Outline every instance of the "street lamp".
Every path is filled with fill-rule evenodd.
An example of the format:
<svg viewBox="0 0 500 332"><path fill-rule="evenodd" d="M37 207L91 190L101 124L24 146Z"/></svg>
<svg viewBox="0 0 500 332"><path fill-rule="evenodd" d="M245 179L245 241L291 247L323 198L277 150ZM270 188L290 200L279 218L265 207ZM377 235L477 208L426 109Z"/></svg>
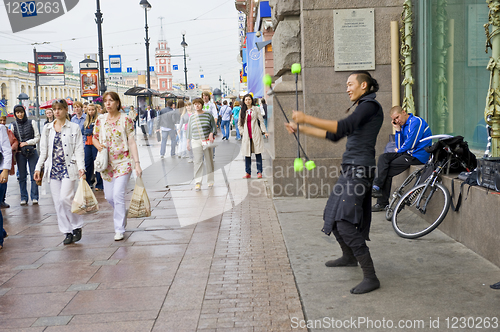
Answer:
<svg viewBox="0 0 500 332"><path fill-rule="evenodd" d="M97 6L96 12L95 14L98 31L98 46L99 62L100 90L100 94L103 95L105 91L106 93L105 77L103 59L103 53L102 30L102 24L103 20L102 18L102 14L100 10L100 1L96 0Z"/></svg>
<svg viewBox="0 0 500 332"><path fill-rule="evenodd" d="M185 41L185 37L186 31L182 31L182 39L181 46L183 47L184 53L184 63L185 81L185 86L186 92L188 88L187 77L187 73L186 56L186 48L188 45Z"/></svg>
<svg viewBox="0 0 500 332"><path fill-rule="evenodd" d="M150 92L151 85L150 84L150 72L149 51L149 39L148 34L147 15L147 11L149 11L152 7L148 1L146 0L142 0L140 1L140 5L143 9L144 7L145 15L145 30L146 38L145 36L146 54L146 58L147 72L146 70L147 78L147 84L148 92ZM149 100L149 105L152 105L151 94Z"/></svg>

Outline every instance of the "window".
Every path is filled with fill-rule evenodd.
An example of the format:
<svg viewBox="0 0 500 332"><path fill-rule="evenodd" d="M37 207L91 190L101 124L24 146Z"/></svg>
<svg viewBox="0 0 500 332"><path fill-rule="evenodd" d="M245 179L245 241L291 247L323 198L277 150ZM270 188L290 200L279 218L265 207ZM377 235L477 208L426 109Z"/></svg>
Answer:
<svg viewBox="0 0 500 332"><path fill-rule="evenodd" d="M415 81L414 92L417 114L427 120L434 134L448 134L464 136L470 147L477 153L484 152L487 142L484 114L486 97L489 86L490 71L486 69L492 49L485 53L486 38L483 25L488 23L488 7L484 0L459 0L451 2L441 1L421 0L415 2L413 55L415 66L414 75ZM447 105L448 111L443 113Z"/></svg>

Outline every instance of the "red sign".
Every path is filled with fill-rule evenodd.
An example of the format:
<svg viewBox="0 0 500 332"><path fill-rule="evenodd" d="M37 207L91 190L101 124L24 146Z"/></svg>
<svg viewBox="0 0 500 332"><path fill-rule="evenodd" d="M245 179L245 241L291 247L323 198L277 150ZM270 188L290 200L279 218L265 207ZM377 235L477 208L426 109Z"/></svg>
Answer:
<svg viewBox="0 0 500 332"><path fill-rule="evenodd" d="M95 97L99 96L98 75L98 69L80 69L81 83L81 97Z"/></svg>
<svg viewBox="0 0 500 332"><path fill-rule="evenodd" d="M31 73L36 73L36 68L34 63L28 62L28 72Z"/></svg>

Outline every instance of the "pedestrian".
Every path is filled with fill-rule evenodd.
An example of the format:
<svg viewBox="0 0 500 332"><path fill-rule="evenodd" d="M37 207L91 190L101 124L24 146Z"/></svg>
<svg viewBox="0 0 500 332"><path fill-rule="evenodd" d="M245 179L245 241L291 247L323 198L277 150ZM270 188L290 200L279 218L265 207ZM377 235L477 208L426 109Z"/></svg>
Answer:
<svg viewBox="0 0 500 332"><path fill-rule="evenodd" d="M193 114L192 104L189 100L185 104L184 112L182 112L179 126L180 148L180 152L183 158L189 158L188 160L189 164L193 162L193 152L187 150L187 131L189 119Z"/></svg>
<svg viewBox="0 0 500 332"><path fill-rule="evenodd" d="M266 101L264 98L261 98L261 103L260 108L261 106L261 112L263 116L264 122L267 131L268 125L267 115L268 113L268 109Z"/></svg>
<svg viewBox="0 0 500 332"><path fill-rule="evenodd" d="M19 182L21 198L20 206L27 205L29 199L27 189L27 177L28 171L27 167L29 164L29 170L31 182L30 194L33 205L37 205L39 197L38 188L33 176L38 158L38 153L35 145L40 141L40 135L38 129L38 127L35 122L27 118L25 110L22 105L16 105L14 108L14 113L16 121L12 123L12 130L19 143L19 150L16 154L16 158L19 175Z"/></svg>
<svg viewBox="0 0 500 332"><path fill-rule="evenodd" d="M9 171L9 175L15 175L15 169L14 167L16 163L14 156L18 149L19 144L14 134L10 129L6 128L9 141L11 149L11 168ZM5 202L7 189L7 181L3 182L0 181L0 208L8 208L11 206ZM6 126L6 116L0 116L0 125ZM5 159L5 154L4 157Z"/></svg>
<svg viewBox="0 0 500 332"><path fill-rule="evenodd" d="M195 112L189 119L187 137L187 149L193 151L194 167L195 189L196 191L200 191L202 182L204 164L205 164L208 181L208 187L212 188L214 184L214 173L213 148L209 147L203 147L203 141L213 143L215 135L217 131L216 123L212 113L208 111L204 112L203 109L204 103L202 99L198 98L193 101Z"/></svg>
<svg viewBox="0 0 500 332"><path fill-rule="evenodd" d="M67 245L80 240L82 236L83 219L81 215L73 214L71 210L74 193L75 182L80 178L85 176L85 166L83 142L80 126L67 120L68 105L65 99L54 101L52 105L55 117L55 121L46 125L44 128L40 144L40 157L36 165L34 176L35 181L42 181L41 169L44 167L44 176L46 176L49 184L55 208L59 229L65 236L63 243Z"/></svg>
<svg viewBox="0 0 500 332"><path fill-rule="evenodd" d="M223 105L220 111L221 117L221 129L223 137L222 140L229 140L230 132L230 124L232 113L232 112L231 108L227 105L227 101L225 100L224 99Z"/></svg>
<svg viewBox="0 0 500 332"><path fill-rule="evenodd" d="M149 137L152 137L153 133L154 124L154 120L156 116L156 110L151 108L151 105L148 105L144 115L147 123L147 129Z"/></svg>
<svg viewBox="0 0 500 332"><path fill-rule="evenodd" d="M8 180L9 172L11 170L12 156L12 150L8 134L7 129L3 123L0 126L0 151L3 157L0 163L0 169L2 170L0 174L0 184L6 185ZM8 235L3 226L3 215L0 209L0 249L3 249L4 238Z"/></svg>
<svg viewBox="0 0 500 332"><path fill-rule="evenodd" d="M77 101L73 103L74 113L70 121L79 125L81 130L83 130L83 125L85 121L86 115L83 111L84 104L79 101Z"/></svg>
<svg viewBox="0 0 500 332"><path fill-rule="evenodd" d="M97 113L100 115L102 114L106 114L107 112L108 111L99 104L95 104L97 109Z"/></svg>
<svg viewBox="0 0 500 332"><path fill-rule="evenodd" d="M44 125L48 123L50 123L54 121L55 120L54 117L52 109L51 110L50 108L45 111L46 119L46 120L44 124Z"/></svg>
<svg viewBox="0 0 500 332"><path fill-rule="evenodd" d="M380 287L380 283L375 273L374 265L366 242L369 238L369 233L371 221L371 190L374 176L375 162L375 148L377 137L383 122L384 117L382 106L375 100L378 89L378 82L366 71L355 71L347 78L347 92L353 106L357 105L355 111L344 119L337 121L321 119L296 111L292 114L294 122L285 125L290 134L296 131L298 124L309 124L310 126L300 126L300 132L307 135L323 138L336 142L347 136L346 149L342 158L342 171L328 200L323 214L324 226L322 230L325 234L329 235L333 232L342 250L343 257L324 263L329 267L355 266L359 263L363 271L363 281L349 291L353 294L361 294L370 292Z"/></svg>
<svg viewBox="0 0 500 332"><path fill-rule="evenodd" d="M95 104L88 104L87 109L87 114L86 119L84 123L84 128L82 132L84 140L85 169L86 171L86 180L90 187L93 187L94 179L97 182L95 187L96 191L104 189L103 188L102 178L99 172L94 173L94 162L96 158L97 154L97 148L93 144L93 133L96 119L98 115L97 110Z"/></svg>
<svg viewBox="0 0 500 332"><path fill-rule="evenodd" d="M203 111L211 113L217 123L218 120L218 110L215 104L211 101L211 97L210 92L206 91L202 91L203 107ZM213 154L213 158L215 158L215 146L212 150ZM214 135L214 139L216 137L217 131L216 131ZM220 128L219 127L216 123L216 128Z"/></svg>
<svg viewBox="0 0 500 332"><path fill-rule="evenodd" d="M171 140L171 156L175 156L176 135L175 124L173 123L174 119L170 116L175 112L179 112L173 109L174 104L173 100L168 100L165 108L160 111L159 118L157 125L156 131L161 133L160 157L164 158L167 143L169 136Z"/></svg>
<svg viewBox="0 0 500 332"><path fill-rule="evenodd" d="M253 152L256 156L257 172L257 178L262 178L263 169L262 164L262 154L264 147L262 136L263 135L267 138L268 136L259 107L254 105L254 100L251 94L248 94L243 97L243 105L241 109L238 124L240 132L242 136L241 151L242 155L245 156L245 167L246 173L243 178L251 178L251 156Z"/></svg>
<svg viewBox="0 0 500 332"><path fill-rule="evenodd" d="M89 102L84 102L83 105L83 110L84 114L87 114L87 110L88 108Z"/></svg>
<svg viewBox="0 0 500 332"><path fill-rule="evenodd" d="M126 216L125 195L127 184L133 168L137 177L141 177L142 175L137 147L133 132L133 124L131 119L124 114L120 113L121 103L119 96L116 92L107 91L103 96L104 105L108 113L100 116L97 119L94 128L93 144L100 152L105 146L108 151L108 166L106 170L101 173L104 183L104 192L106 200L109 202L113 209L113 217L115 233L114 240L117 241L123 240L124 236L126 221ZM100 139L101 135L104 135L101 143Z"/></svg>
<svg viewBox="0 0 500 332"><path fill-rule="evenodd" d="M240 102L239 101L235 101L233 111L233 126L235 126L236 130L236 139L237 141L241 140L241 137L238 125L239 116L241 108L240 106Z"/></svg>
<svg viewBox="0 0 500 332"><path fill-rule="evenodd" d="M136 129L136 127L138 116L137 112L135 110L133 105L131 105L129 109L129 111L128 116L130 117L134 124L134 132Z"/></svg>

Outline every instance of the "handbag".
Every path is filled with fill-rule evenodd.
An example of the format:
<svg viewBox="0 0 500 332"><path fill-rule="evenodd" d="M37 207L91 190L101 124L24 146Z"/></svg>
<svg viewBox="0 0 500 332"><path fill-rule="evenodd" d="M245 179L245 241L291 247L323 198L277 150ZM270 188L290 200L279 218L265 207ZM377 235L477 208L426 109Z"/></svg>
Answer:
<svg viewBox="0 0 500 332"><path fill-rule="evenodd" d="M20 148L20 150L21 154L27 158L35 154L36 151L36 147L31 145L26 145ZM19 143L22 143L22 138L21 133L19 129L17 122L14 126L15 126L18 132L20 139L21 142Z"/></svg>
<svg viewBox="0 0 500 332"><path fill-rule="evenodd" d="M98 202L95 196L87 182L82 176L79 181L79 184L73 200L72 205L71 212L77 214L81 214L97 212L99 209Z"/></svg>
<svg viewBox="0 0 500 332"><path fill-rule="evenodd" d="M106 122L107 116L104 116L101 125L101 133L99 141L102 147L101 151L98 152L94 161L94 168L95 172L102 172L107 169L108 165L108 150L107 148L103 146L105 138L105 132L104 123Z"/></svg>
<svg viewBox="0 0 500 332"><path fill-rule="evenodd" d="M138 177L136 180L136 182L132 197L128 211L127 217L132 218L140 218L147 217L151 216L151 207L148 195L147 195L142 178Z"/></svg>

